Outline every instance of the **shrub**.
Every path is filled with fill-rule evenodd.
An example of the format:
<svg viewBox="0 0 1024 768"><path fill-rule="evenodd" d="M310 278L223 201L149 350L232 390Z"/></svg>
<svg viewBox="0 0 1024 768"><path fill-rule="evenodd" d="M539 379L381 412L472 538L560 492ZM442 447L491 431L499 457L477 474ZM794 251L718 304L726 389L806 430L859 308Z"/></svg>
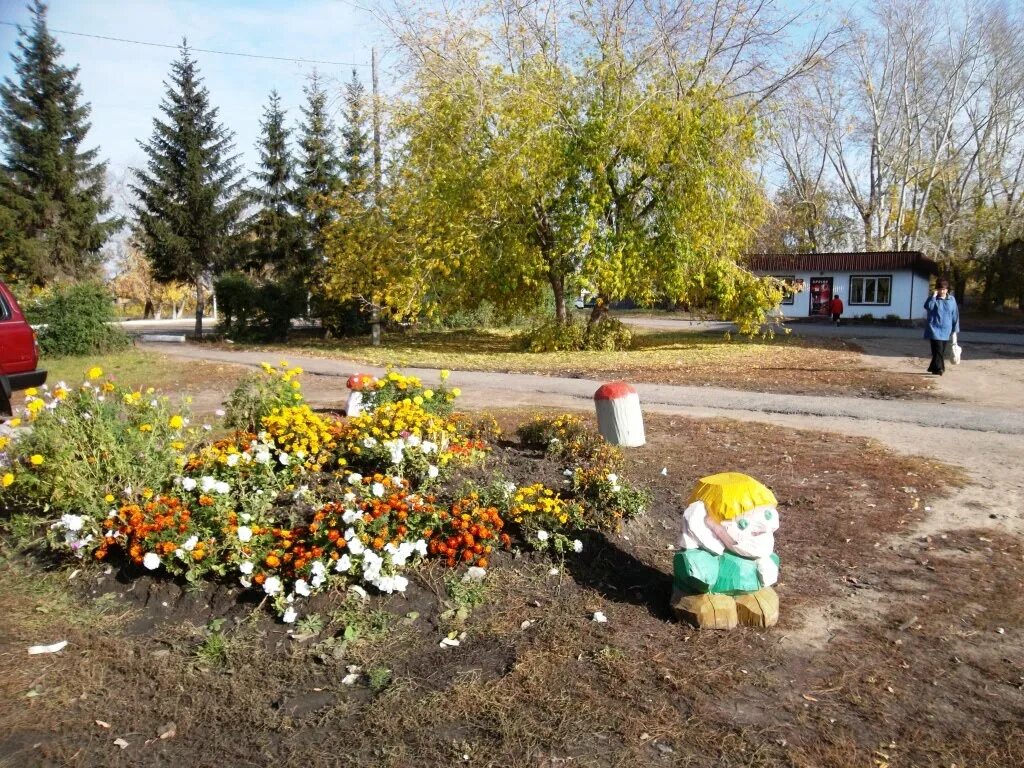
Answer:
<svg viewBox="0 0 1024 768"><path fill-rule="evenodd" d="M305 314L306 291L301 284L287 281L258 283L241 274L234 273L223 276L216 281L214 287L219 307L222 311L222 324L224 332L240 339L263 341L282 341L286 339L290 329L292 320Z"/></svg>
<svg viewBox="0 0 1024 768"><path fill-rule="evenodd" d="M389 370L384 376L362 387L363 395L362 407L364 411L372 411L379 407L409 400L429 413L440 416L448 416L452 411L454 401L461 393L458 388L448 388L446 383L450 373L446 370L440 370L439 383L434 389L424 387L421 379L415 376L408 376L393 370Z"/></svg>
<svg viewBox="0 0 1024 768"><path fill-rule="evenodd" d="M33 304L28 305L31 318L34 323L46 325L40 331L38 337L40 348L43 354L53 356L81 356L106 353L127 347L131 341L117 325L112 296L103 285L95 282L86 282L72 285L59 286Z"/></svg>
<svg viewBox="0 0 1024 768"><path fill-rule="evenodd" d="M612 351L630 348L632 341L632 333L626 326L616 319L604 316L595 322L582 326L571 320L563 325L553 321L538 325L520 336L521 344L526 351L535 352L578 351Z"/></svg>
<svg viewBox="0 0 1024 768"><path fill-rule="evenodd" d="M155 397L152 390L133 391L108 381L99 382L103 370L94 367L89 373L90 379L76 390L59 386L43 391L26 390L26 408L32 429L19 429L10 447L12 483L8 491L23 499L34 499L37 506L47 505L54 511L103 519L115 501L147 500L169 484L187 445L195 439L183 407L173 407L166 397Z"/></svg>
<svg viewBox="0 0 1024 768"><path fill-rule="evenodd" d="M322 326L329 335L336 336L349 336L366 335L370 333L369 313L364 310L364 305L357 299L350 299L343 301L333 299L320 295L314 295L312 302L311 313L313 317L320 319Z"/></svg>
<svg viewBox="0 0 1024 768"><path fill-rule="evenodd" d="M225 416L225 427L247 432L259 432L262 428L264 418L270 415L275 408L282 408L295 405L301 402L300 384L297 378L302 372L301 368L290 368L286 362L282 361L278 369L264 362L262 371L250 374L243 378L229 396Z"/></svg>

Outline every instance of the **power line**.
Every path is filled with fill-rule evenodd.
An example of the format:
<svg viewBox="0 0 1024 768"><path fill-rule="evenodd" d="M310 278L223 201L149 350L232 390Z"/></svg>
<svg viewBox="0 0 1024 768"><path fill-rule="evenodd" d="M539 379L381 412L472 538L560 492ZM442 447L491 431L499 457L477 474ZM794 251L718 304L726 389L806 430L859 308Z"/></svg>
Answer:
<svg viewBox="0 0 1024 768"><path fill-rule="evenodd" d="M337 66L367 67L367 64L347 62L261 55L211 49L195 48L190 47L191 51L213 54L256 59ZM161 48L178 49L178 45L158 43L108 36L57 29L48 27L48 32L95 39ZM0 21L0 25L10 26L20 29L22 25L7 21Z"/></svg>

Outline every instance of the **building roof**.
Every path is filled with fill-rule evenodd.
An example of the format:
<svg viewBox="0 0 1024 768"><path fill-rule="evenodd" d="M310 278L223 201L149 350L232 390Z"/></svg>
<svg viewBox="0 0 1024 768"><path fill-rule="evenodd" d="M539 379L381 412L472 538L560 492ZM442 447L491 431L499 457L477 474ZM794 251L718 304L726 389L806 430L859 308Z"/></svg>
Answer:
<svg viewBox="0 0 1024 768"><path fill-rule="evenodd" d="M751 270L759 272L794 272L799 271L818 272L841 271L870 271L904 269L909 269L922 274L938 274L938 266L934 261L926 257L919 251L873 251L867 252L810 253L800 254L753 254L748 256L746 260L747 265Z"/></svg>

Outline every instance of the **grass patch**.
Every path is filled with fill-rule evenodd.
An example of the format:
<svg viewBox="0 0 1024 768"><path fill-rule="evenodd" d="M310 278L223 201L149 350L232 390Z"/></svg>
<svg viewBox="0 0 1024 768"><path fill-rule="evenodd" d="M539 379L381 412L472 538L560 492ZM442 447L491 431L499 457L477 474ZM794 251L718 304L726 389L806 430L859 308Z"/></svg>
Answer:
<svg viewBox="0 0 1024 768"><path fill-rule="evenodd" d="M244 369L221 363L210 363L199 361L190 361L187 366L187 378L183 376L183 365L180 359L175 359L156 353L134 349L104 355L77 357L43 357L38 365L48 371L47 380L51 385L62 380L73 386L85 379L86 371L93 366L102 367L104 374L129 387L151 386L158 390L192 391L227 380L235 381Z"/></svg>
<svg viewBox="0 0 1024 768"><path fill-rule="evenodd" d="M268 351L325 358L348 359L377 366L412 367L537 374L598 379L617 378L660 384L721 386L758 391L828 394L854 394L881 397L925 396L929 387L916 376L865 368L860 350L839 339L823 338L806 339L783 334L770 339L727 338L724 334L653 330L633 327L634 343L630 350L532 353L521 351L514 329L495 329L407 332L386 335L381 347L374 347L363 337L304 342L284 347L259 347Z"/></svg>

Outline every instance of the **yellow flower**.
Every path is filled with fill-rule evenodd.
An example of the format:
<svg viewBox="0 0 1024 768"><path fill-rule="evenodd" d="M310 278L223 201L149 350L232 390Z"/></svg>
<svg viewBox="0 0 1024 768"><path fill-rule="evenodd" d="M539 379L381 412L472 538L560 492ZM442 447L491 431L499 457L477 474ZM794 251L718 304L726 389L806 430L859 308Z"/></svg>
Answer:
<svg viewBox="0 0 1024 768"><path fill-rule="evenodd" d="M442 369L439 374L441 382L448 379L450 375L450 371L446 369Z"/></svg>
<svg viewBox="0 0 1024 768"><path fill-rule="evenodd" d="M139 426L139 432L150 432L154 429L151 424L146 423Z"/></svg>
<svg viewBox="0 0 1024 768"><path fill-rule="evenodd" d="M38 394L38 390L34 387L25 390L24 393L26 397L33 397Z"/></svg>
<svg viewBox="0 0 1024 768"><path fill-rule="evenodd" d="M0 451L5 449L9 443L9 438L0 436Z"/></svg>
<svg viewBox="0 0 1024 768"><path fill-rule="evenodd" d="M60 400L64 400L67 396L68 390L60 387L54 388L53 394L54 398Z"/></svg>
<svg viewBox="0 0 1024 768"><path fill-rule="evenodd" d="M148 395L152 395L155 391L156 390L152 387L148 387L146 390L146 394Z"/></svg>
<svg viewBox="0 0 1024 768"><path fill-rule="evenodd" d="M183 450L185 446L185 443L181 441L175 441L171 443L172 448L179 451Z"/></svg>
<svg viewBox="0 0 1024 768"><path fill-rule="evenodd" d="M98 366L93 366L87 371L87 375L90 380L95 380L103 375L103 370Z"/></svg>
<svg viewBox="0 0 1024 768"><path fill-rule="evenodd" d="M45 460L43 456L39 454L34 454L29 458L32 465L38 466L44 463Z"/></svg>
<svg viewBox="0 0 1024 768"><path fill-rule="evenodd" d="M423 397L419 395L418 395L413 398L413 402L417 405L421 405L424 401Z"/></svg>
<svg viewBox="0 0 1024 768"><path fill-rule="evenodd" d="M434 397L434 393L432 390L428 389L423 392L423 398L426 400L430 400Z"/></svg>
<svg viewBox="0 0 1024 768"><path fill-rule="evenodd" d="M152 498L153 494L153 490L149 488L144 488L142 492L143 498L148 499Z"/></svg>
<svg viewBox="0 0 1024 768"><path fill-rule="evenodd" d="M6 488L11 485L14 481L14 473L8 472L3 475L2 482L2 486Z"/></svg>
<svg viewBox="0 0 1024 768"><path fill-rule="evenodd" d="M105 502L110 503L114 502L115 498L113 495L109 493L105 495L104 500Z"/></svg>
<svg viewBox="0 0 1024 768"><path fill-rule="evenodd" d="M291 382L291 387L296 390L300 389L301 385L299 381L296 380Z"/></svg>
<svg viewBox="0 0 1024 768"><path fill-rule="evenodd" d="M103 392L108 393L114 390L115 386L110 382L105 382L101 388Z"/></svg>
<svg viewBox="0 0 1024 768"><path fill-rule="evenodd" d="M458 397L461 395L461 391L458 387L451 389L451 393L453 397Z"/></svg>
<svg viewBox="0 0 1024 768"><path fill-rule="evenodd" d="M184 422L182 416L178 415L175 415L170 418L169 423L169 427L176 430L182 428Z"/></svg>
<svg viewBox="0 0 1024 768"><path fill-rule="evenodd" d="M8 426L13 428L18 427L21 423L21 419L16 417L11 419L7 421Z"/></svg>

